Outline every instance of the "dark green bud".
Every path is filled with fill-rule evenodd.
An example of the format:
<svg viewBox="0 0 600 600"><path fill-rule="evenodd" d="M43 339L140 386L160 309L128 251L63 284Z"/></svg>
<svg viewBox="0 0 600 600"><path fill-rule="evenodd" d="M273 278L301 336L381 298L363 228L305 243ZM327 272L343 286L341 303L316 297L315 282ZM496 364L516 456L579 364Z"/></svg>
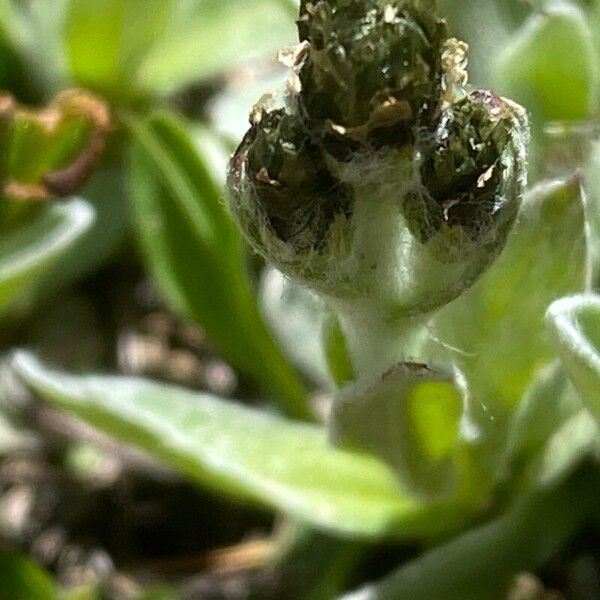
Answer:
<svg viewBox="0 0 600 600"><path fill-rule="evenodd" d="M308 50L299 71L301 93L298 99L299 109L314 124L318 123L330 147L341 154L345 146L354 147L367 141L376 146L387 144L398 145L412 142L415 128L429 123L440 106L443 94L441 83L443 75L442 55L448 35L445 23L437 18L431 9L421 9L411 0L376 0L368 4L361 0L333 1L302 1L299 23L300 41L308 43Z"/></svg>

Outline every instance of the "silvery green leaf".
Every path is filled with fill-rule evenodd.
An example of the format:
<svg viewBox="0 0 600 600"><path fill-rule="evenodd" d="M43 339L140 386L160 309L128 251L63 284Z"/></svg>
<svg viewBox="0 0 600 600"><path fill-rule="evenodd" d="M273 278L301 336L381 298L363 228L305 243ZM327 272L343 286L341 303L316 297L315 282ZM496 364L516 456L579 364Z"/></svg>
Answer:
<svg viewBox="0 0 600 600"><path fill-rule="evenodd" d="M563 366L558 361L542 369L532 385L527 391L510 425L507 447L507 460L510 468L507 474L516 493L531 489L554 486L567 477L585 458L597 453L600 446L600 439L598 428L589 412L583 406L579 395L566 375Z"/></svg>
<svg viewBox="0 0 600 600"><path fill-rule="evenodd" d="M574 2L560 0L546 3L541 11L534 13L504 46L496 61L497 86L500 91L514 98L534 114L534 122L553 120L583 120L594 114L598 106L598 89L600 81L600 65L588 17L582 8Z"/></svg>
<svg viewBox="0 0 600 600"><path fill-rule="evenodd" d="M549 308L546 319L551 332L553 341L564 366L580 394L584 403L596 418L600 420L600 295L591 294L563 298L557 301Z"/></svg>
<svg viewBox="0 0 600 600"><path fill-rule="evenodd" d="M588 228L589 258L589 274L591 287L596 290L600 290L600 144L596 143L591 148L589 161L586 171L586 220Z"/></svg>
<svg viewBox="0 0 600 600"><path fill-rule="evenodd" d="M291 281L275 269L266 269L262 279L260 289L259 302L266 320L283 350L297 367L314 382L322 386L331 387L331 382L321 337L326 310L323 300L305 288Z"/></svg>
<svg viewBox="0 0 600 600"><path fill-rule="evenodd" d="M415 494L427 497L446 496L458 491L460 471L459 433L463 404L461 396L450 377L445 377L430 370L424 365L407 363L398 365L376 382L361 382L343 389L334 401L330 424L333 440L342 447L357 448L371 452L385 460L394 470L402 483Z"/></svg>
<svg viewBox="0 0 600 600"><path fill-rule="evenodd" d="M514 456L534 456L539 452L553 432L557 430L565 421L579 412L582 408L581 400L559 364L554 362L540 370L530 387L526 390L522 401L519 405L510 425L507 446L508 454Z"/></svg>
<svg viewBox="0 0 600 600"><path fill-rule="evenodd" d="M44 207L37 215L9 233L5 233L0 242L0 312L6 310L11 302L15 301L25 291L35 285L37 280L47 276L48 271L53 268L59 258L65 255L91 226L94 220L94 213L90 205L81 199L73 199L61 204L52 204Z"/></svg>
<svg viewBox="0 0 600 600"><path fill-rule="evenodd" d="M464 374L475 405L481 407L479 418L493 430L499 431L500 425L493 420L503 418L515 409L537 370L551 361L554 355L544 323L544 313L552 301L566 294L583 290L586 284L587 255L584 208L579 178L546 182L533 188L525 197L519 219L508 239L506 248L497 261L472 289L440 311L430 325L446 351Z"/></svg>
<svg viewBox="0 0 600 600"><path fill-rule="evenodd" d="M522 498L503 515L486 524L466 532L450 541L431 550L405 564L380 582L365 587L357 592L344 596L343 600L483 600L505 600L512 582L517 574L540 567L549 559L569 540L589 511L597 506L598 486L589 479L595 475L587 472L573 478L563 487L544 493Z"/></svg>
<svg viewBox="0 0 600 600"><path fill-rule="evenodd" d="M312 526L345 535L366 538L439 535L456 529L466 518L464 508L450 503L425 504L414 501L398 484L392 472L378 460L363 453L355 453L332 448L322 427L288 420L206 394L136 378L70 375L49 369L31 355L20 352L12 363L19 376L47 402L80 418L120 440L145 450L201 486L229 496L279 510Z"/></svg>

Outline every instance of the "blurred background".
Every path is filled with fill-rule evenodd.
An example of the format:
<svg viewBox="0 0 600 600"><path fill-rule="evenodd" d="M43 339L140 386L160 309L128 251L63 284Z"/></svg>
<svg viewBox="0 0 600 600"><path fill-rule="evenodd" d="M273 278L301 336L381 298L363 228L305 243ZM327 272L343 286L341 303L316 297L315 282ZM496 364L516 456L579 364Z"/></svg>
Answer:
<svg viewBox="0 0 600 600"><path fill-rule="evenodd" d="M264 93L281 86L287 71L276 59L279 48L295 45L296 0L0 0L0 142L10 120L13 142L3 158L0 211L0 352L6 359L14 348L27 347L57 366L76 372L104 372L149 377L304 418L307 393L317 411L326 404L331 385L321 348L322 316L317 301L300 293L282 296L282 279L248 251L226 215L223 187L227 160L247 129L249 109ZM0 381L0 600L30 600L52 598L164 599L177 598L330 598L339 580L348 588L381 575L413 553L411 545L340 543L326 536L313 537L266 512L204 492L154 460L38 403L4 367ZM534 129L531 182L587 168L597 131L600 19L594 2L557 2L546 19L544 4L517 0L441 0L441 9L455 34L470 44L471 83L515 98L530 110ZM591 598L600 598L599 572L592 539L573 551L569 549L549 568L548 580L572 591L583 580ZM522 585L543 594L543 585L531 575ZM77 173L64 170L77 157Z"/></svg>

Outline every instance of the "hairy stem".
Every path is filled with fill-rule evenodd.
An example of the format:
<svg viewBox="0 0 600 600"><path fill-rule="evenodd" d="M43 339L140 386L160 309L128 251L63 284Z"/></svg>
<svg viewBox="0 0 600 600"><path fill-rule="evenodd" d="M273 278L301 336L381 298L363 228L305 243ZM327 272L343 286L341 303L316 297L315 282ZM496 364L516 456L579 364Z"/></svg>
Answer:
<svg viewBox="0 0 600 600"><path fill-rule="evenodd" d="M419 362L423 361L422 352L426 336L425 324L430 316L420 315L412 317L394 318L386 311L368 304L333 301L332 303L337 313L346 338L353 366L357 380L374 380L399 363L408 362Z"/></svg>

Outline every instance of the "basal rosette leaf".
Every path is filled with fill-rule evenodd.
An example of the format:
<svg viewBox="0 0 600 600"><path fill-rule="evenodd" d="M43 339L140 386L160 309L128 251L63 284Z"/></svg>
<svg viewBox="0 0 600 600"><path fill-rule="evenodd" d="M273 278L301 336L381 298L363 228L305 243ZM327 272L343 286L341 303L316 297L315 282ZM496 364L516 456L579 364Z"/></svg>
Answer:
<svg viewBox="0 0 600 600"><path fill-rule="evenodd" d="M213 179L205 159L190 137L185 123L171 113L156 113L147 118L129 118L128 123L132 136L129 191L133 204L135 221L146 263L163 294L174 309L185 318L201 323L210 338L233 364L275 393L274 398L288 414L305 419L311 419L304 386L286 360L264 323L246 273L242 239L226 209L222 204L219 183Z"/></svg>
<svg viewBox="0 0 600 600"><path fill-rule="evenodd" d="M308 524L344 535L367 538L438 535L454 530L466 518L464 507L449 503L421 504L409 498L386 466L373 457L332 448L323 427L290 421L205 394L140 379L102 376L74 376L48 369L28 353L18 353L13 364L19 375L44 400L85 420L120 440L140 447L201 485L224 494L279 510Z"/></svg>

